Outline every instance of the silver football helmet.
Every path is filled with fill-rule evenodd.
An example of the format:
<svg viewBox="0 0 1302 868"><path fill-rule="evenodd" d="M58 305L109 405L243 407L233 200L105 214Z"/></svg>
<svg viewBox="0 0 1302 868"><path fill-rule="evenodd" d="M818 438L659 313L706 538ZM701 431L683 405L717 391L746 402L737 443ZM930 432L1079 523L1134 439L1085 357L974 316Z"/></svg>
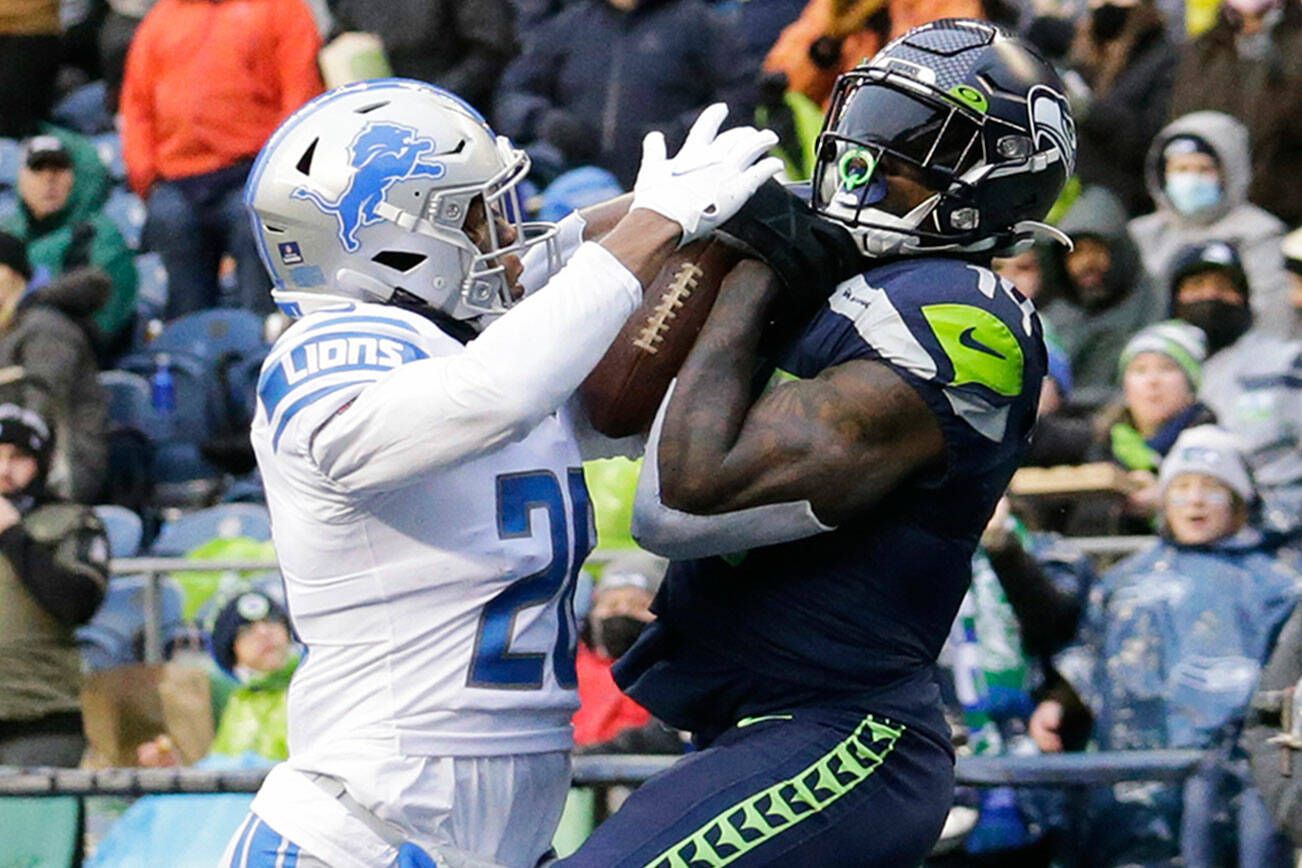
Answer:
<svg viewBox="0 0 1302 868"><path fill-rule="evenodd" d="M250 175L245 195L260 253L274 281L272 296L283 311L297 317L323 306L349 301L427 305L459 321L504 312L514 301L502 257L545 243L553 270L557 266L554 224L525 222L516 187L530 169L529 158L504 137L496 136L476 109L445 90L405 79L382 79L345 86L313 99L285 121L264 147ZM483 214L487 225L475 228L478 246L466 229L470 213Z"/></svg>

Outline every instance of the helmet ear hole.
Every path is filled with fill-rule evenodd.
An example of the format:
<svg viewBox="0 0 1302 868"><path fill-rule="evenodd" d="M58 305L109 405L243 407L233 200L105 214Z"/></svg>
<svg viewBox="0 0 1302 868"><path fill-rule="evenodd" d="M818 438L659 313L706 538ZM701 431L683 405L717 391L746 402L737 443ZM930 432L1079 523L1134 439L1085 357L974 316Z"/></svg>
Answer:
<svg viewBox="0 0 1302 868"><path fill-rule="evenodd" d="M318 138L313 140L298 161L296 165L297 171L306 176L310 176L311 169L316 149L320 140Z"/></svg>
<svg viewBox="0 0 1302 868"><path fill-rule="evenodd" d="M403 273L409 272L416 268L428 258L426 255L407 251L387 250L376 254L372 257L372 261Z"/></svg>

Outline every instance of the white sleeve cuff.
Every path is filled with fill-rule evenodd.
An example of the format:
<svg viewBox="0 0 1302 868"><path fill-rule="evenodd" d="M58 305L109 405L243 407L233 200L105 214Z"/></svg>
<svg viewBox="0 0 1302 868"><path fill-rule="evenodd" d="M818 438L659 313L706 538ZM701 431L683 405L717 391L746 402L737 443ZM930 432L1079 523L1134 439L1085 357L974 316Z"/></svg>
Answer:
<svg viewBox="0 0 1302 868"><path fill-rule="evenodd" d="M658 450L662 421L676 382L670 386L649 435L646 453L636 492L632 522L632 536L643 548L674 560L681 560L728 554L791 541L834 530L816 517L808 500L768 504L715 515L697 515L670 508L661 502L658 465Z"/></svg>
<svg viewBox="0 0 1302 868"><path fill-rule="evenodd" d="M586 221L578 210L567 215L556 224L556 236L555 243L559 259L559 263L562 267L574 254L583 243L583 234L586 228ZM551 276L549 268L548 245L538 244L529 249L522 259L523 271L520 280L526 295L531 293L542 287Z"/></svg>

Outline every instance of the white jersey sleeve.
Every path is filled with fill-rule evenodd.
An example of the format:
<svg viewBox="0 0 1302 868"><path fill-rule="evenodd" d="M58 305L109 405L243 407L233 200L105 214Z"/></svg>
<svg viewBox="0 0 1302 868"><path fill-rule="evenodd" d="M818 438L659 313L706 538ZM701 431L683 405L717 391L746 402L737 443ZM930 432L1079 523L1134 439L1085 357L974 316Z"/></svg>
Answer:
<svg viewBox="0 0 1302 868"><path fill-rule="evenodd" d="M586 229L586 221L577 210L563 217L556 225L556 240L557 254L561 264L567 263L582 244L584 240L583 235ZM548 245L539 244L530 248L524 255L523 262L524 270L520 280L527 296L541 288L550 278Z"/></svg>
<svg viewBox="0 0 1302 868"><path fill-rule="evenodd" d="M280 401L265 402L275 447L298 450L340 492L379 491L399 486L416 474L472 458L519 439L561 406L599 359L640 300L641 284L622 264L598 244L584 244L539 292L525 299L464 347L429 324L420 331L421 340L404 340L397 326L376 323L376 365L349 364L357 354L332 324L347 317L295 328L293 345L269 358L262 382L275 382ZM320 371L285 388L300 362L309 369L314 358ZM337 367L324 367L330 340L329 359L343 360Z"/></svg>

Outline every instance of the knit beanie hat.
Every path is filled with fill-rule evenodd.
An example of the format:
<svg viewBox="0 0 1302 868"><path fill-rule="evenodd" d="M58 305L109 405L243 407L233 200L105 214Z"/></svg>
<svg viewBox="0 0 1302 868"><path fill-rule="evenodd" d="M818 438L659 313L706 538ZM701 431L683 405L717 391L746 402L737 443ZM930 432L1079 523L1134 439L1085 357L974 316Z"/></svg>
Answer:
<svg viewBox="0 0 1302 868"><path fill-rule="evenodd" d="M234 646L240 630L244 626L264 620L277 620L289 626L287 613L272 598L258 591L249 591L238 595L226 603L218 614L212 629L212 654L223 671L233 673L236 663Z"/></svg>
<svg viewBox="0 0 1302 868"><path fill-rule="evenodd" d="M0 443L7 443L15 445L36 459L39 468L38 479L43 479L48 471L53 450L54 438L48 423L36 412L12 403L2 403L0 407Z"/></svg>
<svg viewBox="0 0 1302 868"><path fill-rule="evenodd" d="M1124 347L1119 358L1119 372L1123 374L1133 360L1141 353L1152 352L1163 354L1180 366L1189 382L1191 390L1196 393L1202 381L1202 364L1206 356L1206 339L1201 329L1179 320L1167 320L1144 328L1134 335Z"/></svg>
<svg viewBox="0 0 1302 868"><path fill-rule="evenodd" d="M1185 246L1178 251L1173 261L1169 289L1171 311L1174 312L1181 282L1189 276L1210 271L1222 271L1229 276L1236 290L1246 301L1250 296L1250 285L1240 256L1235 246L1225 241L1214 240Z"/></svg>
<svg viewBox="0 0 1302 868"><path fill-rule="evenodd" d="M1237 441L1230 433L1214 425L1201 425L1186 430L1180 435L1161 465L1159 479L1160 490L1164 496L1171 482L1180 474L1197 473L1215 478L1231 489L1248 505L1256 500L1255 484Z"/></svg>

